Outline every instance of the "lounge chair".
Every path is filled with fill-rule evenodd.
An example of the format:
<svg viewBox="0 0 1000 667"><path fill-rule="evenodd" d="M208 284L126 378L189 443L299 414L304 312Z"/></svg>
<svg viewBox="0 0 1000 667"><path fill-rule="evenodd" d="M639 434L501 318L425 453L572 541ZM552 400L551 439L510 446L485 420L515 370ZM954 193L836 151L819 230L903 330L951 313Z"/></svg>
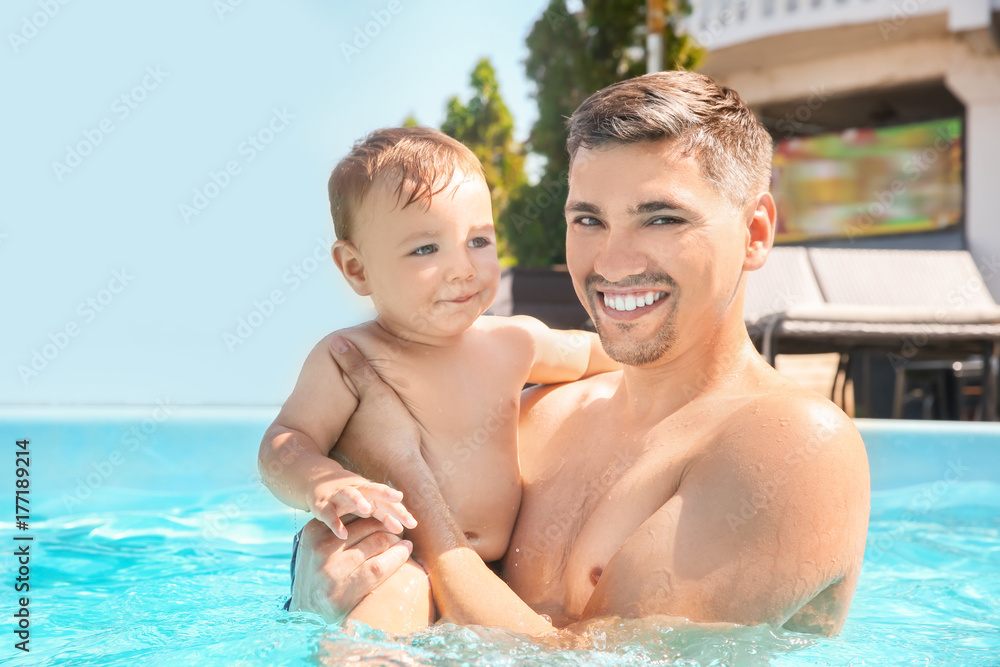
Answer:
<svg viewBox="0 0 1000 667"><path fill-rule="evenodd" d="M959 359L964 355L982 355L985 361L983 372L983 418L996 420L997 378L1000 365L1000 310L990 294L970 254L965 251L926 251L808 248L775 248L765 267L749 277L744 313L752 336L756 333L760 351L772 365L779 347L787 353L884 351L895 369L917 358ZM811 272L804 270L803 253Z"/></svg>

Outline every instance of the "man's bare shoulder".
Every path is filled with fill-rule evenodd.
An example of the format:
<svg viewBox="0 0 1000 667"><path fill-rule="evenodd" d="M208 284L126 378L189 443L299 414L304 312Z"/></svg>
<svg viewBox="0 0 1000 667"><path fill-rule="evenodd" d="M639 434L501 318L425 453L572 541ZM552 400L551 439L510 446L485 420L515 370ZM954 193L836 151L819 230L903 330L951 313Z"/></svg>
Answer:
<svg viewBox="0 0 1000 667"><path fill-rule="evenodd" d="M597 375L571 382L560 384L534 386L522 392L519 428L522 465L528 465L546 452L558 456L551 446L558 441L574 441L583 446L590 442L586 437L573 438L574 431L586 431L595 420L606 421L608 412L599 408L602 402L614 395L620 385L622 373L618 371Z"/></svg>
<svg viewBox="0 0 1000 667"><path fill-rule="evenodd" d="M608 565L587 611L592 615L619 613L637 600L644 611L743 623L793 623L794 627L833 635L843 623L860 569L868 520L869 486L867 460L862 442L851 420L827 399L779 378L764 377L746 382L746 390L704 396L704 405L695 406L703 424L725 414L716 424L710 424L711 435L696 445L684 467L676 493L631 536ZM634 582L666 573L662 596Z"/></svg>
<svg viewBox="0 0 1000 667"><path fill-rule="evenodd" d="M777 454L786 455L788 449L802 453L825 456L842 455L857 463L857 456L865 456L864 444L853 422L843 411L824 396L773 373L759 384L758 391L727 419L716 440L716 446L739 451L742 456L750 452L766 457Z"/></svg>
<svg viewBox="0 0 1000 667"><path fill-rule="evenodd" d="M526 420L530 422L539 418L565 418L574 415L597 399L610 397L616 392L621 382L622 372L616 371L592 376L571 382L551 385L542 385L529 388L523 392L521 405L522 423Z"/></svg>
<svg viewBox="0 0 1000 667"><path fill-rule="evenodd" d="M714 456L706 457L702 480L731 480L732 484L712 484L730 498L719 500L730 509L724 514L727 528L735 533L776 538L784 547L771 563L772 571L785 574L774 579L775 591L797 576L800 588L789 589L787 600L791 602L789 628L835 635L845 619L860 571L870 510L870 483L867 452L853 420L826 398L790 383L758 398L736 413L713 444Z"/></svg>
<svg viewBox="0 0 1000 667"><path fill-rule="evenodd" d="M867 502L869 483L868 462L864 444L852 420L830 400L783 377L769 367L763 366L753 369L746 393L736 398L733 408L703 446L695 462L699 474L694 478L715 479L728 476L740 480L740 494L765 487L769 498L815 497L834 492L839 497L845 488L851 489L858 502Z"/></svg>

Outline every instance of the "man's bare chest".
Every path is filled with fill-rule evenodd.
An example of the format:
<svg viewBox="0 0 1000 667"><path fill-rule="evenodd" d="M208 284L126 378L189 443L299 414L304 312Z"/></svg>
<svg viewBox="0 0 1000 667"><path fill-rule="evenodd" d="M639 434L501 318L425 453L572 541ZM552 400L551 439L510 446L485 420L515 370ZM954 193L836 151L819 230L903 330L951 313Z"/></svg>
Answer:
<svg viewBox="0 0 1000 667"><path fill-rule="evenodd" d="M523 599L545 613L568 622L580 617L607 563L635 530L675 494L686 468L705 435L703 428L677 422L667 423L640 435L630 435L617 428L581 428L577 433L566 432L549 445L560 448L530 479L525 479L521 509L505 565L505 579Z"/></svg>

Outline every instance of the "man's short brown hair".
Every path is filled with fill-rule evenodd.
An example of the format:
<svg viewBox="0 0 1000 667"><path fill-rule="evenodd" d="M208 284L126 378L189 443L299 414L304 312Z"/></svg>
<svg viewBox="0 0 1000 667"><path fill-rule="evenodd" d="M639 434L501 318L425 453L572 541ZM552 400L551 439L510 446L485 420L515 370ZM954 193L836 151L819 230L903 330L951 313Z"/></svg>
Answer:
<svg viewBox="0 0 1000 667"><path fill-rule="evenodd" d="M432 197L445 189L459 172L471 177L485 178L482 166L475 154L460 142L436 130L419 127L401 127L376 130L355 144L350 152L335 166L328 183L329 196L336 237L342 240L350 240L360 206L375 181L392 189L403 208L418 201L429 204Z"/></svg>
<svg viewBox="0 0 1000 667"><path fill-rule="evenodd" d="M773 147L771 137L735 90L720 86L707 76L691 72L670 71L653 73L613 84L595 93L583 102L568 121L569 134L567 146L572 161L581 147L590 149L616 143L624 144L671 139L680 140L683 150L699 158L703 175L735 207L742 208L755 196L769 188Z"/></svg>

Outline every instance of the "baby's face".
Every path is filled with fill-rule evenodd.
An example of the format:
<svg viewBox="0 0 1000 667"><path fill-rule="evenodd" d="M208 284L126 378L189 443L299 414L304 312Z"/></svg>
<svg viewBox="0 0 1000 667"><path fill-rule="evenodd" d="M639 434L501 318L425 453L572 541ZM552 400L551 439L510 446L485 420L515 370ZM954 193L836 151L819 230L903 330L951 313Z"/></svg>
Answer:
<svg viewBox="0 0 1000 667"><path fill-rule="evenodd" d="M420 341L431 342L457 335L464 331L492 304L497 292L500 274L489 190L481 179L458 174L450 185L432 198L430 206L418 201L403 209L397 205L395 197L383 187L375 187L366 198L356 222L356 245L363 259L368 286L381 324L397 335Z"/></svg>

